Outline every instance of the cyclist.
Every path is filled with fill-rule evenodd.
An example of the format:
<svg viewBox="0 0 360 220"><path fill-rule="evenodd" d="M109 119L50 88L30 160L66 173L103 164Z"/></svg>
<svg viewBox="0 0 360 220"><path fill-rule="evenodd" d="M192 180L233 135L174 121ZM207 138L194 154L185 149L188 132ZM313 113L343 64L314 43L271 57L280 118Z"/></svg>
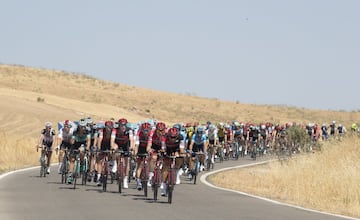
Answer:
<svg viewBox="0 0 360 220"><path fill-rule="evenodd" d="M323 126L321 128L322 134L322 139L323 141L327 140L329 136L328 132L328 128L326 124L325 123L321 125Z"/></svg>
<svg viewBox="0 0 360 220"><path fill-rule="evenodd" d="M337 132L338 134L340 140L346 132L346 128L342 126L344 125L340 124L339 124L337 128Z"/></svg>
<svg viewBox="0 0 360 220"><path fill-rule="evenodd" d="M168 130L168 131L165 136L165 147L166 155L177 156L175 160L175 167L177 175L176 176L176 181L178 185L180 182L181 169L180 167L184 164L183 157L179 157L180 155L184 155L185 142L184 138L181 134L179 129L177 127L173 127ZM160 187L161 191L161 195L164 196L166 195L166 185L165 183L167 179L168 175L168 170L172 161L168 158L165 158L164 161L162 168L162 182Z"/></svg>
<svg viewBox="0 0 360 220"><path fill-rule="evenodd" d="M97 174L96 182L97 186L101 186L102 185L100 177L101 177L101 172L103 168L102 165L103 159L105 158L106 154L103 152L101 151L111 150L111 139L113 128L114 125L112 121L108 120L110 121L106 121L105 124L104 128L99 129L99 136L97 144L100 145L100 151L97 156L96 160Z"/></svg>
<svg viewBox="0 0 360 220"><path fill-rule="evenodd" d="M195 133L196 134L193 134L191 142L189 148L189 150L191 154L191 158L189 162L189 168L191 172L189 174L189 179L192 179L192 173L194 168L195 152L199 152L203 153L206 152L208 143L206 134L205 133L204 129L201 125L200 127L198 127ZM201 164L204 164L204 158L203 154L200 154L199 156L199 160Z"/></svg>
<svg viewBox="0 0 360 220"><path fill-rule="evenodd" d="M259 131L259 143L260 149L259 149L262 153L266 154L266 148L265 150L266 145L266 141L268 137L269 133L268 135L268 130L266 129L266 125L264 124L260 124Z"/></svg>
<svg viewBox="0 0 360 220"><path fill-rule="evenodd" d="M86 119L87 125L87 129L91 139L90 142L90 151L89 155L90 167L90 172L88 176L88 181L90 182L93 178L95 174L95 155L93 152L96 150L95 147L97 144L98 134L98 130L91 117L89 117Z"/></svg>
<svg viewBox="0 0 360 220"><path fill-rule="evenodd" d="M134 138L133 131L128 125L128 120L124 118L120 118L117 123L118 127L113 129L112 131L111 138L111 145L113 149L117 149L122 151L125 152L125 171L126 175L124 177L123 182L123 186L124 188L128 188L128 180L129 166L129 151L132 151L134 148ZM120 162L118 156L117 161Z"/></svg>
<svg viewBox="0 0 360 220"><path fill-rule="evenodd" d="M50 174L50 165L52 153L52 151L56 142L55 139L55 132L52 128L52 124L51 122L47 122L45 123L45 127L46 128L42 129L38 144L38 148L41 147L43 151L44 149L45 151L44 147L47 148L48 152L47 150L47 174Z"/></svg>
<svg viewBox="0 0 360 220"><path fill-rule="evenodd" d="M135 155L141 154L145 154L151 152L151 144L152 146L151 138L151 134L153 131L152 127L149 122L146 122L142 123L135 137ZM139 157L138 159L137 157L136 177L137 181L137 189L142 191L141 174L143 166L143 158Z"/></svg>
<svg viewBox="0 0 360 220"><path fill-rule="evenodd" d="M208 148L211 152L211 155L206 155L211 158L211 163L214 163L215 149L215 145L216 147L218 143L218 139L217 130L215 126L216 125L210 124L208 126L207 135L209 143Z"/></svg>
<svg viewBox="0 0 360 220"><path fill-rule="evenodd" d="M334 136L333 137L335 136L336 128L336 121L332 121L332 123L330 125L330 136Z"/></svg>
<svg viewBox="0 0 360 220"><path fill-rule="evenodd" d="M73 178L77 178L75 177L74 177L72 172L74 169L75 162L77 153L80 154L80 161L83 162L85 149L89 151L90 145L90 139L91 139L90 135L87 131L86 126L86 120L84 119L80 119L77 128L73 133L73 135L70 143L71 143L70 153L69 157L70 161L69 170L69 174L67 182L68 184L72 184ZM74 152L77 151L79 152Z"/></svg>
<svg viewBox="0 0 360 220"><path fill-rule="evenodd" d="M155 130L150 134L151 148L151 156L149 166L149 177L148 186L151 186L151 182L152 178L154 175L154 170L157 159L158 153L164 150L165 148L165 140L166 128L166 124L162 122L158 122L157 121Z"/></svg>
<svg viewBox="0 0 360 220"><path fill-rule="evenodd" d="M243 141L245 143L246 136L247 132L245 132L244 128L244 124L237 122L234 123L233 139L240 145L242 142ZM244 149L244 154L247 155L247 146L242 146L246 149ZM231 136L228 137L231 138Z"/></svg>
<svg viewBox="0 0 360 220"><path fill-rule="evenodd" d="M353 132L357 132L358 131L358 127L356 123L353 123L351 126L351 131Z"/></svg>
<svg viewBox="0 0 360 220"><path fill-rule="evenodd" d="M71 147L71 141L73 134L73 129L70 120L65 120L63 123L63 129L62 127L59 131L58 140L58 145L57 150L59 150L58 159L59 164L58 169L58 173L61 174L62 172L62 163L65 149L69 150Z"/></svg>

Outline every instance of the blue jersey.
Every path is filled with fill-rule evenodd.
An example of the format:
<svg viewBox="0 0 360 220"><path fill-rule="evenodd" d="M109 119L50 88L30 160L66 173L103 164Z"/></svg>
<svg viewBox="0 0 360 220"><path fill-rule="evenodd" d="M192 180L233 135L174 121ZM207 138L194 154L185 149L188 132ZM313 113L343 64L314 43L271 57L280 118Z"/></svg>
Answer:
<svg viewBox="0 0 360 220"><path fill-rule="evenodd" d="M194 144L199 145L201 145L205 143L207 139L207 138L206 134L204 134L200 135L195 133L194 135L193 133L192 140L194 143Z"/></svg>

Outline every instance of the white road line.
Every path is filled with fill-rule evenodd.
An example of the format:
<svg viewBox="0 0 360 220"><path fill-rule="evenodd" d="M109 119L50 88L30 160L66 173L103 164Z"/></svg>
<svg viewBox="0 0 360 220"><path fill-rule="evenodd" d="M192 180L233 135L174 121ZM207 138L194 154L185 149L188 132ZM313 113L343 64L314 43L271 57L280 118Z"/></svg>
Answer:
<svg viewBox="0 0 360 220"><path fill-rule="evenodd" d="M207 177L216 173L239 168L243 168L253 166L264 164L270 162L268 161L262 161L264 162L252 163L253 164L239 165L237 166L224 168L206 173L202 175L200 179L202 183L203 183L210 187L217 189L235 193L243 195L262 200L276 204L294 208L307 211L318 213L331 216L340 217L346 219L356 220L360 220L359 218L356 218L342 215L325 212L311 209L285 203L274 200L267 198L239 191L220 187L216 186L212 184L207 181Z"/></svg>

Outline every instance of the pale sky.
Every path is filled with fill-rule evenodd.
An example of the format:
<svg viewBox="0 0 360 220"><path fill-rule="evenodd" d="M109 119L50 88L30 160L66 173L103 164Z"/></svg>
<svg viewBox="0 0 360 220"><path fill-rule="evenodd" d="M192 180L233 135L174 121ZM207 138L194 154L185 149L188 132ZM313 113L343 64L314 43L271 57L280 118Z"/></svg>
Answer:
<svg viewBox="0 0 360 220"><path fill-rule="evenodd" d="M316 109L346 110L350 111L360 109L359 83L360 77L360 0L303 0L299 1L279 0L250 0L246 1L234 0L131 0L127 1L113 0L63 0L59 1L39 0L0 0L0 64L15 64L87 74L98 78L140 87L185 94L189 94L243 103L285 105Z"/></svg>

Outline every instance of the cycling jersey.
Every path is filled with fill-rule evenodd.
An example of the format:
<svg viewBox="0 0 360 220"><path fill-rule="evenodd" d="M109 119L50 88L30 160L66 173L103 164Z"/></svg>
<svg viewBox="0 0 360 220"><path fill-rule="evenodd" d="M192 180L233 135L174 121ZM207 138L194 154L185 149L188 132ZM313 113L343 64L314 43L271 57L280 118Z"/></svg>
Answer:
<svg viewBox="0 0 360 220"><path fill-rule="evenodd" d="M226 130L224 128L220 128L219 130L218 128L217 134L219 138L220 140L220 138L224 138L226 134Z"/></svg>
<svg viewBox="0 0 360 220"><path fill-rule="evenodd" d="M118 145L119 149L126 152L129 151L130 141L133 137L133 132L130 128L126 127L127 128L122 128L120 125L117 129L113 129L112 131L111 138L113 138L115 139L115 143ZM125 130L122 130L123 129Z"/></svg>
<svg viewBox="0 0 360 220"><path fill-rule="evenodd" d="M73 134L73 133L72 129L69 129L68 132L64 129L66 128L62 128L59 133L58 138L60 138L62 141L60 145L60 149L62 150L68 148L66 149L70 149L71 148L71 144L70 142L72 138Z"/></svg>
<svg viewBox="0 0 360 220"><path fill-rule="evenodd" d="M184 148L184 140L183 136L179 133L177 136L173 137L167 134L165 137L165 139L166 151L167 155L171 155L176 152L179 152L180 150L180 148Z"/></svg>
<svg viewBox="0 0 360 220"><path fill-rule="evenodd" d="M99 139L101 140L100 147L100 149L103 151L112 149L111 148L111 138L112 130L110 130L106 128L103 128L99 130Z"/></svg>
<svg viewBox="0 0 360 220"><path fill-rule="evenodd" d="M151 129L144 130L142 129L139 129L136 136L136 143L138 146L138 152L139 154L143 154L147 153L146 149L148 144L151 144L151 136L154 134L151 134L155 131Z"/></svg>
<svg viewBox="0 0 360 220"><path fill-rule="evenodd" d="M53 142L53 138L55 135L55 131L51 129L47 134L46 129L43 129L41 133L43 136L42 145L44 145L49 148L51 149Z"/></svg>
<svg viewBox="0 0 360 220"><path fill-rule="evenodd" d="M194 152L198 152L200 151L204 152L204 145L207 140L207 138L206 134L193 134L192 139L192 140L194 143L192 151Z"/></svg>
<svg viewBox="0 0 360 220"><path fill-rule="evenodd" d="M217 131L215 129L211 129L207 131L207 133L208 139L210 144L214 144L216 139L217 139Z"/></svg>
<svg viewBox="0 0 360 220"><path fill-rule="evenodd" d="M81 145L84 145L86 147L87 140L91 138L91 136L86 130L81 134L79 130L75 131L72 137L73 141L74 139L74 143L73 145L74 149L78 149Z"/></svg>
<svg viewBox="0 0 360 220"><path fill-rule="evenodd" d="M152 143L151 148L155 150L156 151L158 151L162 149L162 148L165 144L165 135L160 132L155 130L155 131L151 133L152 135L152 136L148 138L150 138Z"/></svg>

